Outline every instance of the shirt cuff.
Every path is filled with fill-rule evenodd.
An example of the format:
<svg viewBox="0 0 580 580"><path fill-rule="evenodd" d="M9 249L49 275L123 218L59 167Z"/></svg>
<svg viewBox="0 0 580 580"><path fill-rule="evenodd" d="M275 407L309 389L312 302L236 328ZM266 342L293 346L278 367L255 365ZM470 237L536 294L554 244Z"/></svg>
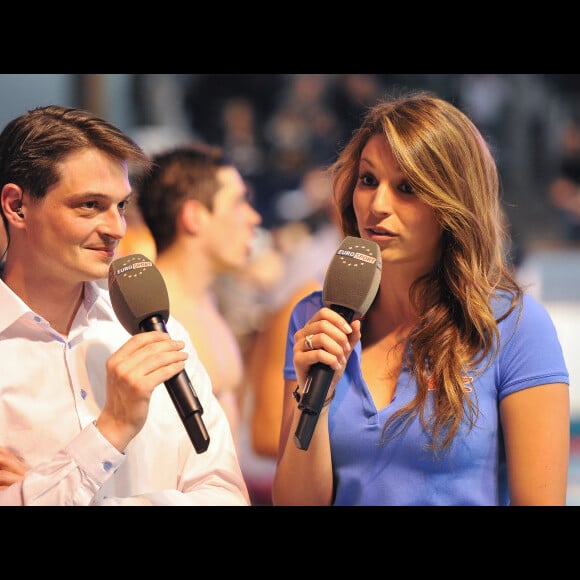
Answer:
<svg viewBox="0 0 580 580"><path fill-rule="evenodd" d="M101 487L115 472L124 461L125 455L117 450L99 431L92 421L83 430L66 448L69 455L86 474Z"/></svg>

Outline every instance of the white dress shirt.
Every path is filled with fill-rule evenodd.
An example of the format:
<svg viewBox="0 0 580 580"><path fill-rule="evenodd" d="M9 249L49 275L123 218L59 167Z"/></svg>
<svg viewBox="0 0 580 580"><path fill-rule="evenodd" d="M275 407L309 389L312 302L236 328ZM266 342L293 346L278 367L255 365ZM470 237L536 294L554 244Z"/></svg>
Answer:
<svg viewBox="0 0 580 580"><path fill-rule="evenodd" d="M251 505L227 418L212 391L210 380L183 326L171 316L167 322L168 333L174 338L184 340L189 357L186 363L186 371L204 410L202 417L210 436L209 448L201 454L197 454L164 385L159 385L152 395L148 417L143 428L122 454L104 438L93 424L104 404L106 392L106 359L131 337L118 320L111 306L108 290L93 282L85 284L85 298L75 317L67 340L53 330L48 322L34 312L0 279L0 446L8 448L30 466L22 481L0 491L0 505Z"/></svg>

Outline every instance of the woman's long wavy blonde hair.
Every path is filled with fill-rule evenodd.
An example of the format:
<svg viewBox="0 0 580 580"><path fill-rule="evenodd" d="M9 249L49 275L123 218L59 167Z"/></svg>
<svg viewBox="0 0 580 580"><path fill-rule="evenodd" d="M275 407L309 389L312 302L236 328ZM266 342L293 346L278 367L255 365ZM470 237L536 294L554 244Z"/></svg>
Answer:
<svg viewBox="0 0 580 580"><path fill-rule="evenodd" d="M353 194L358 177L361 153L370 137L378 133L385 137L397 162L419 199L432 207L443 230L443 249L440 261L433 270L415 281L410 290L410 301L422 321L409 336L409 366L417 379L418 389L417 396L384 425L384 436L391 426L398 425L393 433L403 429L410 419L418 414L424 427L432 433L432 448L436 451L448 448L464 419L473 427L477 420L477 393L473 391L470 396L463 379L488 357L491 362L499 345L498 322L512 311L521 300L522 290L513 276L513 268L509 258L510 234L507 220L501 204L497 166L487 143L471 120L454 105L424 90L400 96L385 97L367 111L361 125L353 134L330 169L342 232L346 236L360 236L353 207ZM511 298L509 308L496 320L490 300L499 292L506 292ZM434 415L427 418L425 410L429 381L435 381Z"/></svg>

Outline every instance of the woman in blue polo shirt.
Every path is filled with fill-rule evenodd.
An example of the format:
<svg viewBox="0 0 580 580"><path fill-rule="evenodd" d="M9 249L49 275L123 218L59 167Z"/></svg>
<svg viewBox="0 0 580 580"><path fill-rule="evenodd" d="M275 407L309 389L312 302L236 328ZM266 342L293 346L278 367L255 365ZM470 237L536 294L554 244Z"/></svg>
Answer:
<svg viewBox="0 0 580 580"><path fill-rule="evenodd" d="M569 448L569 376L555 328L545 308L522 290L514 278L509 253L509 230L501 204L498 170L489 146L469 118L452 104L424 91L381 100L372 108L330 169L343 234L375 241L381 250L382 270L379 291L364 318L348 322L331 308L324 307L320 290L304 297L295 307L290 320L286 349L284 407L273 495L275 505L565 505ZM299 448L294 437L301 413L297 405L312 365L321 362L334 370L327 400L320 413L308 449Z"/></svg>

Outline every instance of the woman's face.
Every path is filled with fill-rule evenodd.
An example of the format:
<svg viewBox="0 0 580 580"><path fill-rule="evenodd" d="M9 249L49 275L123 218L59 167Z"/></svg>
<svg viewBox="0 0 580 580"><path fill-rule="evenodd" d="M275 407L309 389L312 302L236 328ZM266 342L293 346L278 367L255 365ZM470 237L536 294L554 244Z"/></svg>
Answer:
<svg viewBox="0 0 580 580"><path fill-rule="evenodd" d="M384 136L375 135L369 139L362 152L357 183L353 195L354 209L361 237L375 241L380 246L384 266L391 264L409 264L420 275L432 269L440 258L442 241L442 229L435 216L433 209L417 197L398 165Z"/></svg>

